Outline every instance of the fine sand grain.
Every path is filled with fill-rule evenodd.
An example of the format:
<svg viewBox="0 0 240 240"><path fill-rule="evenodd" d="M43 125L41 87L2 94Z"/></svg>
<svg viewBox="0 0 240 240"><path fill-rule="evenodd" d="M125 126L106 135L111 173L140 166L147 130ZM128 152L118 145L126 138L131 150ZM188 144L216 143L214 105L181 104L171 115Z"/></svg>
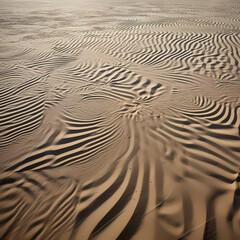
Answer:
<svg viewBox="0 0 240 240"><path fill-rule="evenodd" d="M0 240L85 240L89 239L108 240L174 240L179 239L202 240L240 240L240 2L236 0L223 1L211 0L161 0L157 1L145 0L116 1L104 0L75 1L60 0L0 0Z"/></svg>

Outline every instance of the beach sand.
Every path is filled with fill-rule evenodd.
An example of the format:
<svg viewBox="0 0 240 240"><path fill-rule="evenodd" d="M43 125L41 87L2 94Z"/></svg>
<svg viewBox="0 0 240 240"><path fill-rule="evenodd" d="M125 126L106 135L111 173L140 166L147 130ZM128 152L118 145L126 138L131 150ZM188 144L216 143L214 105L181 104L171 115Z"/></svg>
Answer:
<svg viewBox="0 0 240 240"><path fill-rule="evenodd" d="M201 240L240 240L240 4L239 0L219 1L169 0L113 1L107 0L93 1L41 0L37 1L23 0L0 0L0 239L5 240L68 240L116 240L173 240L178 239Z"/></svg>

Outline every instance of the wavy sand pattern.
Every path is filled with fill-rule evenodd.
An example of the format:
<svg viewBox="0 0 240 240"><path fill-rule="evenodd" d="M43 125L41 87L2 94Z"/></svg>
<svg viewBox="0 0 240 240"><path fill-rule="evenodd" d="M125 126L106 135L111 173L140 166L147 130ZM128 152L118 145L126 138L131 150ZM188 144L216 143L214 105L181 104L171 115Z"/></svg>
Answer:
<svg viewBox="0 0 240 240"><path fill-rule="evenodd" d="M79 240L96 239L173 240L177 239L212 240L240 239L240 5L238 0L222 1L203 1L185 0L180 3L175 0L147 1L93 1L67 1L45 0L37 2L25 0L0 0L0 164L0 239L39 240Z"/></svg>

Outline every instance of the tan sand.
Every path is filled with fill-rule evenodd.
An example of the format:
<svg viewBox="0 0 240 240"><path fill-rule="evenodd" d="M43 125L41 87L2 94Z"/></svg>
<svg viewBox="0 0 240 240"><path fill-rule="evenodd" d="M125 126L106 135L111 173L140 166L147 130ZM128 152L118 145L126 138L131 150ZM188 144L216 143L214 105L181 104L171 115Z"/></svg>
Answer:
<svg viewBox="0 0 240 240"><path fill-rule="evenodd" d="M28 240L32 239L49 240L85 240L89 239L108 240L173 240L178 239L201 240L240 240L240 4L238 0L222 1L167 0L117 1L18 0L0 0L0 240Z"/></svg>

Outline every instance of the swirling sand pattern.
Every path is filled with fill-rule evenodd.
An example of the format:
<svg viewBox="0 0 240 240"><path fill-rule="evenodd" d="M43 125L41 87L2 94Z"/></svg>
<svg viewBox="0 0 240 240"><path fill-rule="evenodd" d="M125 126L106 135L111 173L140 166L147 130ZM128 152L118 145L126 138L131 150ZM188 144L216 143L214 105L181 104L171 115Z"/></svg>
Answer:
<svg viewBox="0 0 240 240"><path fill-rule="evenodd" d="M238 1L219 2L213 5L208 1L194 2L187 0L180 4L173 1L159 1L123 2L121 7L117 2L94 2L93 7L86 2L68 4L62 0L57 7L51 0L40 4L26 1L22 5L18 0L11 4L1 0L1 35L0 48L2 52L0 59L0 149L1 159L0 182L0 239L78 240L97 239L121 240L162 239L166 240L185 239L223 240L240 238L240 78L240 43L239 26L240 6Z"/></svg>

